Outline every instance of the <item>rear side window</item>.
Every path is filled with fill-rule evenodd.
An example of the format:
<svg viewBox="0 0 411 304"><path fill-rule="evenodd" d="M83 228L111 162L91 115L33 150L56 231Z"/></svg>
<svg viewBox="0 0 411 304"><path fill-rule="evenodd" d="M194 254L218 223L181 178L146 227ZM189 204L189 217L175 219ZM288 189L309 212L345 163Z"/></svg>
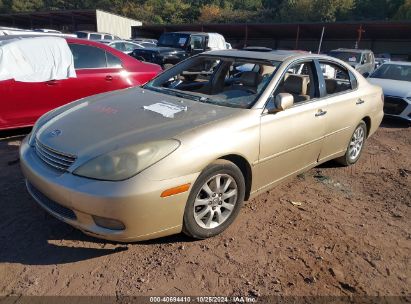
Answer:
<svg viewBox="0 0 411 304"><path fill-rule="evenodd" d="M90 34L90 40L101 40L102 38L100 34Z"/></svg>
<svg viewBox="0 0 411 304"><path fill-rule="evenodd" d="M76 69L83 69L102 68L107 68L106 57L106 53L104 50L92 46L76 44L69 44L71 50L73 54L74 60L74 65Z"/></svg>
<svg viewBox="0 0 411 304"><path fill-rule="evenodd" d="M120 68L122 67L122 63L121 60L112 54L108 52L106 52L107 60L107 67L112 68Z"/></svg>
<svg viewBox="0 0 411 304"><path fill-rule="evenodd" d="M329 62L325 62L319 61L322 73L325 81L326 91L327 95L337 94L338 93L352 90L352 81L348 70L336 64ZM355 79L353 75L351 76Z"/></svg>

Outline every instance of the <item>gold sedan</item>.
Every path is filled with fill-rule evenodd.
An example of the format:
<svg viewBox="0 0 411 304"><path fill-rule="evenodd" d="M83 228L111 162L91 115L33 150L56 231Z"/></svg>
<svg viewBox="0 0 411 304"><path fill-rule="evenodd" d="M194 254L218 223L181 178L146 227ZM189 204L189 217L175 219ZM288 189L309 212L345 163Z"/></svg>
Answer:
<svg viewBox="0 0 411 304"><path fill-rule="evenodd" d="M196 238L207 238L221 233L234 221L245 201L285 180L331 159L336 159L344 165L354 164L360 157L366 139L376 131L383 117L383 97L381 88L371 85L355 70L340 60L325 56L279 51L263 53L247 51L228 50L203 53L180 63L143 86L89 97L51 111L39 119L32 132L20 146L21 166L27 181L28 190L38 204L54 216L92 236L125 242L155 238L182 232Z"/></svg>

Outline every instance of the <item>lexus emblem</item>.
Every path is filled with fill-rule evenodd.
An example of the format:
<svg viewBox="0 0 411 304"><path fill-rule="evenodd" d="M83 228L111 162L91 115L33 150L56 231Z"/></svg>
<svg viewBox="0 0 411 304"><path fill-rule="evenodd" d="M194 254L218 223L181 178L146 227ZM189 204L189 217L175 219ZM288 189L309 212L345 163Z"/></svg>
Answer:
<svg viewBox="0 0 411 304"><path fill-rule="evenodd" d="M50 134L51 136L52 137L57 137L61 135L62 133L62 131L58 129L53 130Z"/></svg>

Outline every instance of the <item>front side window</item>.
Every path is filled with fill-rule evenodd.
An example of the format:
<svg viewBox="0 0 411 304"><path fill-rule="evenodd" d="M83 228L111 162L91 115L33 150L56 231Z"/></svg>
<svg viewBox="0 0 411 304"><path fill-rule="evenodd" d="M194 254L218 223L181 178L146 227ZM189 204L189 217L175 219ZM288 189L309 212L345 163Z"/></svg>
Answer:
<svg viewBox="0 0 411 304"><path fill-rule="evenodd" d="M300 62L290 66L280 82L273 95L274 97L280 93L286 93L291 94L294 98L294 102L295 104L309 101L315 98L319 95L317 87L317 80L314 71L315 71L314 64L311 60L306 62Z"/></svg>
<svg viewBox="0 0 411 304"><path fill-rule="evenodd" d="M76 32L76 34L78 38L83 38L81 39L86 38L87 38L88 34L84 32Z"/></svg>
<svg viewBox="0 0 411 304"><path fill-rule="evenodd" d="M190 40L190 43L191 49L196 50L203 50L204 48L204 37L200 36L192 36Z"/></svg>
<svg viewBox="0 0 411 304"><path fill-rule="evenodd" d="M344 68L340 66L333 63L320 61L320 65L321 69L325 82L326 91L327 95L335 94L346 91L352 90L352 86L349 72Z"/></svg>
<svg viewBox="0 0 411 304"><path fill-rule="evenodd" d="M257 60L234 58L223 58L211 56L198 56L185 61L165 72L158 77L147 84L144 88L197 101L230 107L245 108L249 108L254 104L270 82L278 67L280 62L263 61ZM237 68L246 65L251 65L251 70L243 70Z"/></svg>
<svg viewBox="0 0 411 304"><path fill-rule="evenodd" d="M124 43L124 50L128 52L130 52L134 51L134 49L138 48L138 46L131 43Z"/></svg>
<svg viewBox="0 0 411 304"><path fill-rule="evenodd" d="M122 51L126 51L125 44L120 42L116 42L118 43L114 43L113 45L115 49Z"/></svg>
<svg viewBox="0 0 411 304"><path fill-rule="evenodd" d="M113 37L110 35L104 35L104 38L102 39L107 40L113 40Z"/></svg>

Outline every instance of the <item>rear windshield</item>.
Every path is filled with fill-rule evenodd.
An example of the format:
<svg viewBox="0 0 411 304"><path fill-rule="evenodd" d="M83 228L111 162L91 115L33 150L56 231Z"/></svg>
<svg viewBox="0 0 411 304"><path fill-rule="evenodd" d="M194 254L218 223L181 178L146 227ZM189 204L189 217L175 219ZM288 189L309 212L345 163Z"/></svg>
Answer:
<svg viewBox="0 0 411 304"><path fill-rule="evenodd" d="M182 48L185 46L189 39L189 35L188 34L178 33L165 33L160 36L158 43L158 46L164 46L169 47Z"/></svg>
<svg viewBox="0 0 411 304"><path fill-rule="evenodd" d="M339 59L343 61L348 62L359 63L361 59L361 53L350 52L342 51L332 51L328 54L331 56Z"/></svg>

